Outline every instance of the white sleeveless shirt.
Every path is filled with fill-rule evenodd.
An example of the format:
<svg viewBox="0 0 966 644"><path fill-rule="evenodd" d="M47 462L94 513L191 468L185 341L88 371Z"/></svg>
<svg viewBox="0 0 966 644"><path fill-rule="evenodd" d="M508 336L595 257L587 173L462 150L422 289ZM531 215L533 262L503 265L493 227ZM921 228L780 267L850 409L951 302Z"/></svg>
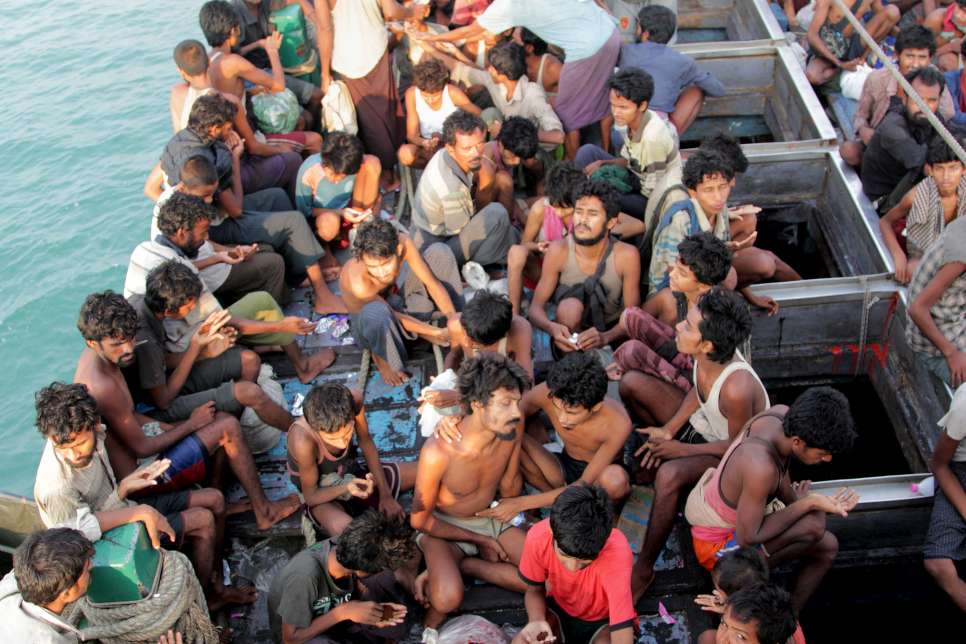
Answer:
<svg viewBox="0 0 966 644"><path fill-rule="evenodd" d="M771 406L766 389L752 367L744 359L739 350L735 351L735 359L725 368L714 382L708 396L707 401L702 400L700 390L696 391L699 403L699 408L690 418L690 422L693 428L709 442L729 440L728 421L722 414L719 407L719 398L721 389L729 376L736 371L743 370L749 372L760 386L764 396L766 409ZM696 360L693 369L693 377L694 387L698 388L698 364Z"/></svg>
<svg viewBox="0 0 966 644"><path fill-rule="evenodd" d="M443 88L440 108L434 111L425 100L420 90L415 87L415 102L416 110L419 120L421 138L429 139L435 134L441 133L445 119L457 109L450 96L449 85Z"/></svg>

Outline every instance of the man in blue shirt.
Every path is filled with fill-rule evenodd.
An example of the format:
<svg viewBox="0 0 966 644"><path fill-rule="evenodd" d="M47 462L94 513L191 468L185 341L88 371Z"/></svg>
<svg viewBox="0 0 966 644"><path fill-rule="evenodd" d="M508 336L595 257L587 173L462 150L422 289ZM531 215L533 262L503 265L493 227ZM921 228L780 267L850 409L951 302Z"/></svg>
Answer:
<svg viewBox="0 0 966 644"><path fill-rule="evenodd" d="M963 88L966 84L966 67L945 72L946 86L951 96L955 111L954 116L950 119L952 123L958 126L966 127L966 110L963 109L966 104ZM966 39L964 39L961 48L961 58L966 55Z"/></svg>
<svg viewBox="0 0 966 644"><path fill-rule="evenodd" d="M650 5L642 8L638 15L638 43L622 46L618 64L620 68L635 67L646 71L654 78L655 92L648 107L670 120L680 135L696 120L705 95L712 96L721 96L725 94L725 87L708 72L700 70L693 59L674 50L668 44L676 30L676 16L669 8L658 5Z"/></svg>

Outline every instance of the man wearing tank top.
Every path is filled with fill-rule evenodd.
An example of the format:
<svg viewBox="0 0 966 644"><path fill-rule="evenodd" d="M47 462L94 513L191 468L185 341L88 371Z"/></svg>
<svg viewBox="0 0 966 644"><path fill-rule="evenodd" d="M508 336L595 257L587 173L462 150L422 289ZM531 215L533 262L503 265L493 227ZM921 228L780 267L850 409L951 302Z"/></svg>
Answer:
<svg viewBox="0 0 966 644"><path fill-rule="evenodd" d="M626 307L637 307L640 301L640 260L638 250L630 244L611 240L608 234L617 222L620 207L618 191L604 181L591 179L583 182L574 192L573 232L564 239L552 243L546 253L541 274L529 311L529 317L532 324L550 335L554 348L562 352L585 351L606 346L616 338L621 311ZM549 301L556 304L555 320L551 320L546 307Z"/></svg>
<svg viewBox="0 0 966 644"><path fill-rule="evenodd" d="M848 402L843 394L829 387L814 387L801 394L791 406L778 405L752 418L735 438L717 467L706 471L688 497L684 515L691 525L693 546L698 562L710 572L718 558L733 549L743 546L758 547L772 568L794 560L800 563L791 591L793 607L798 614L817 588L839 552L837 538L826 530L826 514L845 516L858 504L859 496L853 489L842 488L832 495L810 492L810 481L791 482L788 469L791 459L806 465L824 463L852 448L856 436Z"/></svg>
<svg viewBox="0 0 966 644"><path fill-rule="evenodd" d="M653 384L663 397L679 401L679 407L672 414L669 405L648 409L632 403L631 408L654 425L637 431L647 440L635 454L644 454L641 466L654 475L655 498L643 545L635 566L634 589L636 596L640 596L653 579L653 566L673 526L681 492L693 485L704 471L713 467L748 420L770 406L769 396L759 378L737 349L751 334L751 320L747 305L741 297L732 291L714 288L689 308L686 318L676 326L676 342L678 351L693 358L693 386L686 395L672 385L655 379Z"/></svg>

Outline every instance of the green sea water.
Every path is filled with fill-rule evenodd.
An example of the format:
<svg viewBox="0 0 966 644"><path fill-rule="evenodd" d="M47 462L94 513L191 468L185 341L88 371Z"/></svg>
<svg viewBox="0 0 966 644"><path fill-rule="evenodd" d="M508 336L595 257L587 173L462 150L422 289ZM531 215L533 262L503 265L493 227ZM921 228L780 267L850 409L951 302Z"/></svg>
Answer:
<svg viewBox="0 0 966 644"><path fill-rule="evenodd" d="M0 491L30 495L43 443L34 426L33 393L54 380L70 380L83 343L75 327L77 312L87 293L110 288L121 292L130 251L148 235L151 207L142 193L143 181L172 133L167 108L169 88L180 79L171 57L173 48L182 38L202 38L196 17L202 0L120 0L65 2L26 2L0 0L0 50L6 53L0 88L0 393Z"/></svg>

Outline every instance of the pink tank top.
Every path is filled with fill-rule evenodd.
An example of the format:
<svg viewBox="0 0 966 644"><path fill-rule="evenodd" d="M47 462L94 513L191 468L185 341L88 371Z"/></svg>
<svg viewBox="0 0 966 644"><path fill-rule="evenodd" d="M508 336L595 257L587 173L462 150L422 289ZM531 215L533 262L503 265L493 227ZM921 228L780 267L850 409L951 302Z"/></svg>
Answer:
<svg viewBox="0 0 966 644"><path fill-rule="evenodd" d="M563 221L554 208L546 201L544 208L544 214L542 226L543 241L557 241L563 239L565 226ZM567 229L568 233L572 231L572 219Z"/></svg>

